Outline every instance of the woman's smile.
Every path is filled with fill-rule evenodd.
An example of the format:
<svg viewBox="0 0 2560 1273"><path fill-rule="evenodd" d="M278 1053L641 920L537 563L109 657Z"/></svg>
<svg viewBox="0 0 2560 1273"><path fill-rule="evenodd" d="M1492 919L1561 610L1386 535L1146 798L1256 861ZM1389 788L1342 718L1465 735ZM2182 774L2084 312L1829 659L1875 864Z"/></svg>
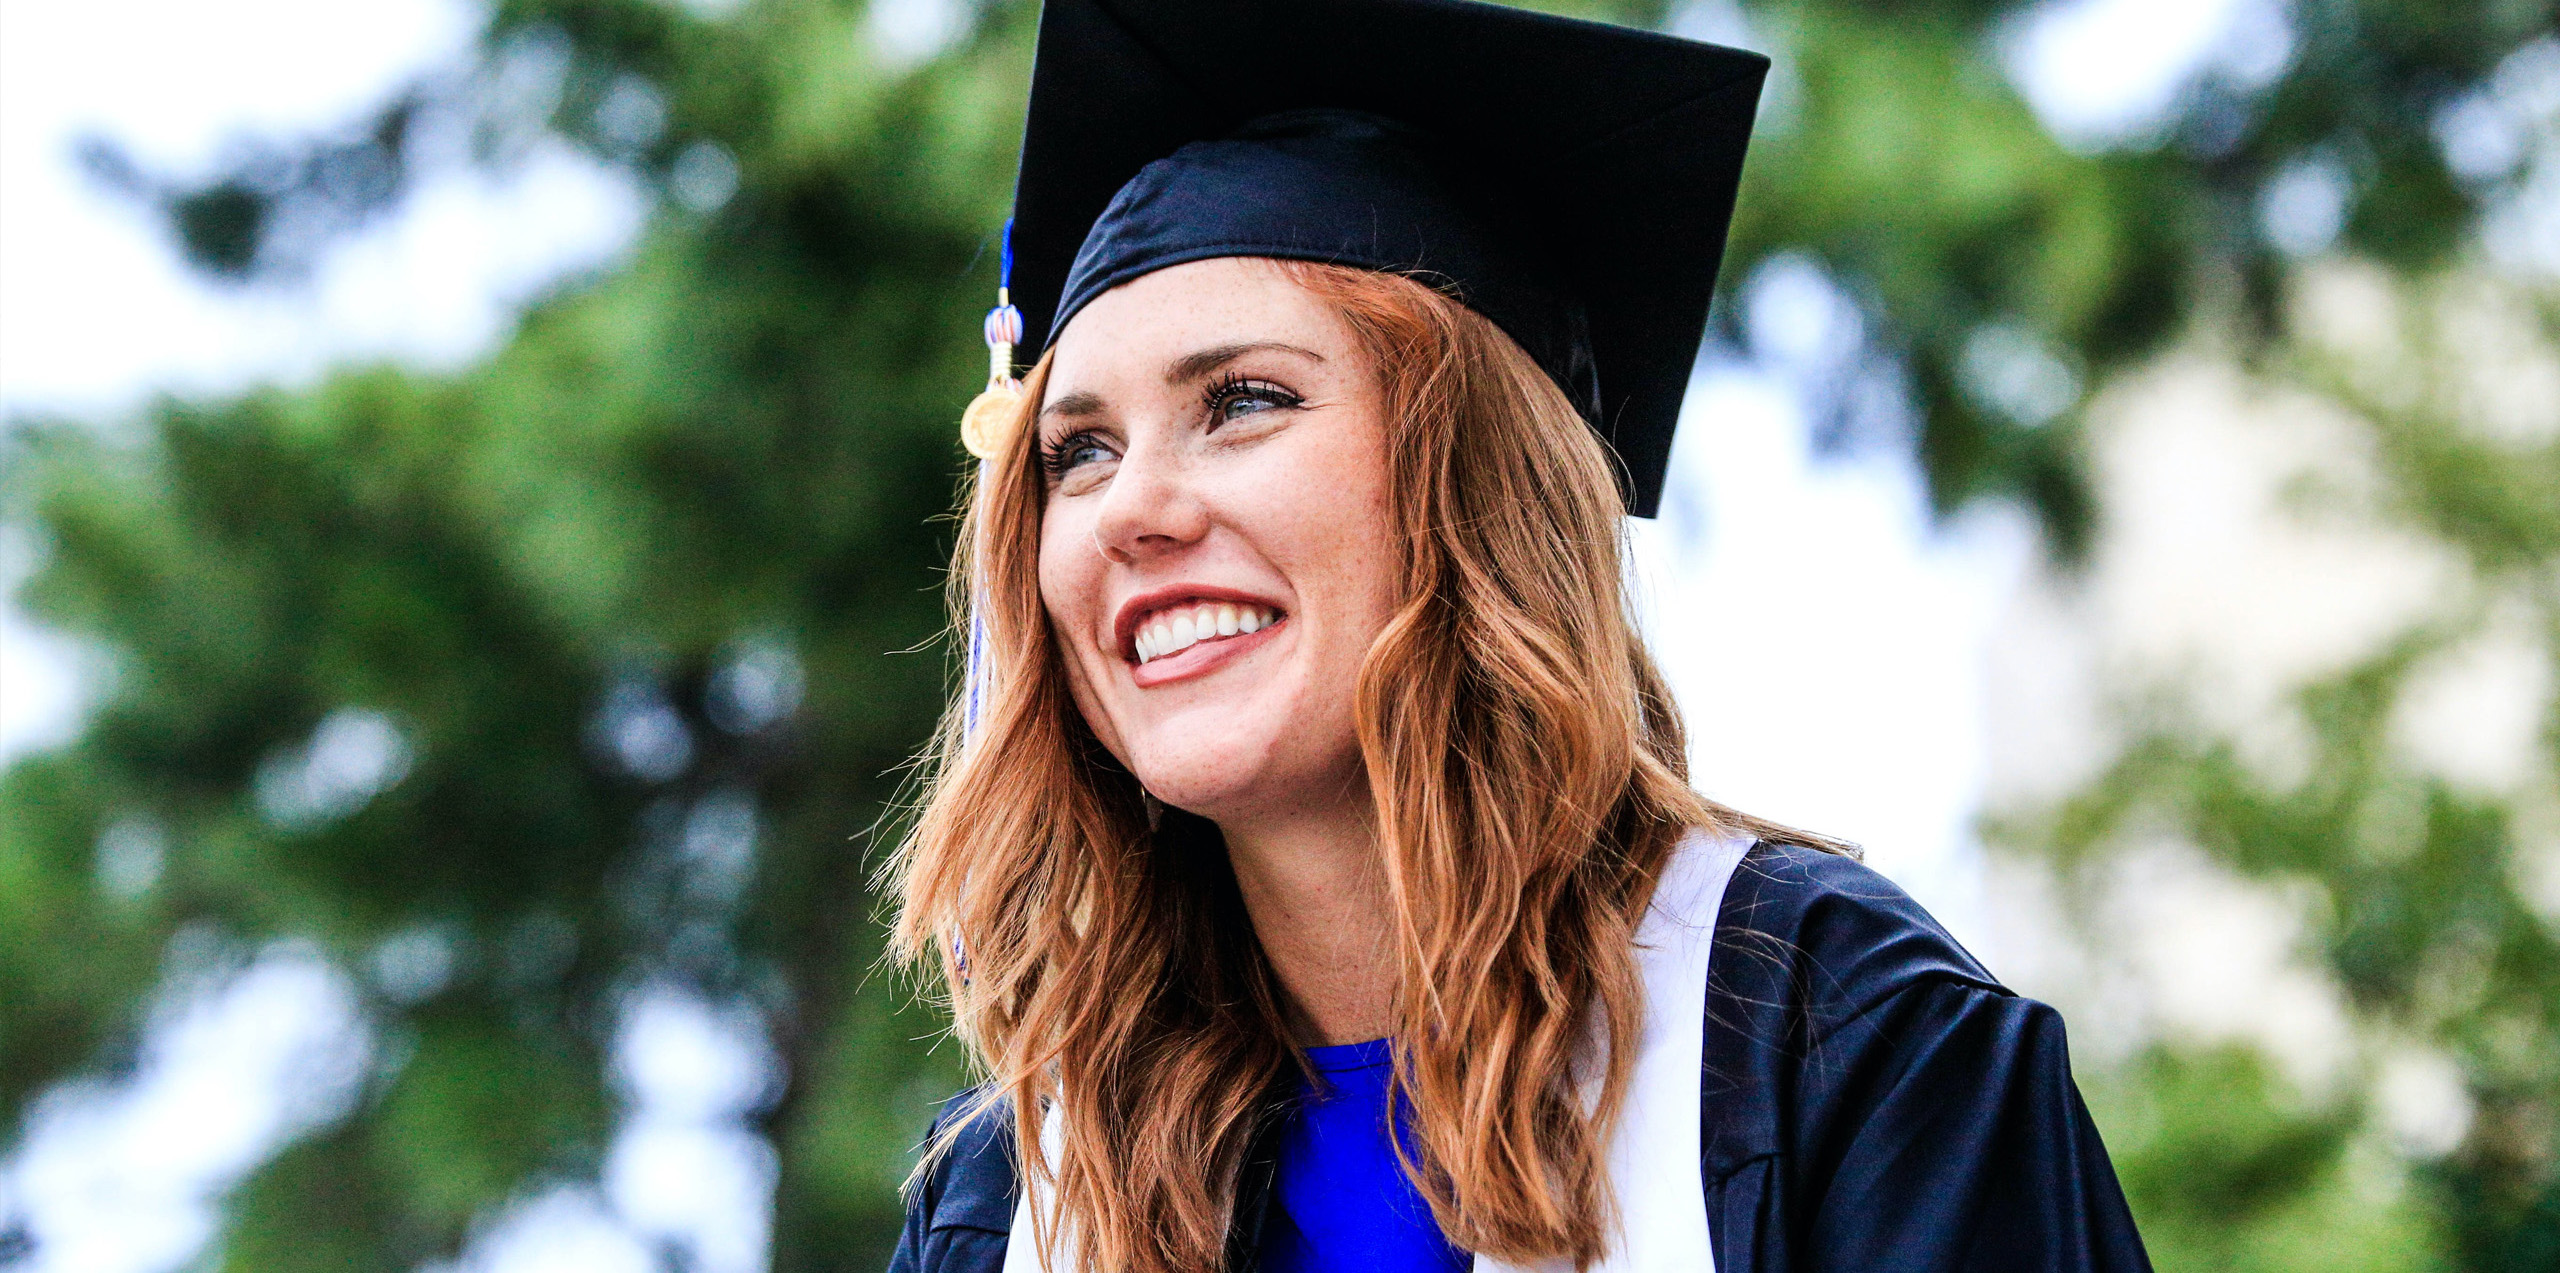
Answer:
<svg viewBox="0 0 2560 1273"><path fill-rule="evenodd" d="M1276 603L1221 589L1182 586L1155 590L1129 600L1120 607L1115 643L1139 689L1197 676L1226 665L1277 638L1288 616Z"/></svg>

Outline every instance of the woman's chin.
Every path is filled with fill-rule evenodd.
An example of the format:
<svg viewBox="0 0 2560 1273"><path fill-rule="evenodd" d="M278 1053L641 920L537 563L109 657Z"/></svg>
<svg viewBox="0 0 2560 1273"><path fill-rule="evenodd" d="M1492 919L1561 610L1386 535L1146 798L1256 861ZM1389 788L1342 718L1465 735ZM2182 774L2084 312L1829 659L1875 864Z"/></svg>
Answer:
<svg viewBox="0 0 2560 1273"><path fill-rule="evenodd" d="M1166 805L1215 821L1234 815L1235 811L1258 803L1256 798L1265 784L1234 768L1224 768L1187 759L1183 762L1139 766L1136 770L1145 789Z"/></svg>
<svg viewBox="0 0 2560 1273"><path fill-rule="evenodd" d="M1172 746L1150 757L1143 749L1133 770L1150 793L1167 805L1221 823L1256 820L1267 811L1304 803L1306 794L1326 781L1334 765L1305 766L1322 772L1299 772L1302 766L1274 762L1272 740L1235 740L1227 746Z"/></svg>

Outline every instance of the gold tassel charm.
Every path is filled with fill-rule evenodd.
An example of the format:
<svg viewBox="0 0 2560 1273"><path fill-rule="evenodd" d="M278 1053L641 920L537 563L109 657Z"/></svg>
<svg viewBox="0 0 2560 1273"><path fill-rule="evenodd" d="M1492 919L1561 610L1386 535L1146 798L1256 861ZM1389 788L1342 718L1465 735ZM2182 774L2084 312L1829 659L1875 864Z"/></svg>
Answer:
<svg viewBox="0 0 2560 1273"><path fill-rule="evenodd" d="M973 457L982 460L995 460L1002 452L1020 408L1023 392L1019 380L1008 377L992 383L969 403L961 418L960 431L964 446Z"/></svg>
<svg viewBox="0 0 2560 1273"><path fill-rule="evenodd" d="M1022 336L1023 321L1019 310L1009 304L1008 288L999 286L999 305L988 313L983 329L989 350L989 378L985 389L971 401L961 416L960 429L962 442L971 455L981 460L993 460L1002 453L1022 407L1023 386L1013 373L1013 348Z"/></svg>

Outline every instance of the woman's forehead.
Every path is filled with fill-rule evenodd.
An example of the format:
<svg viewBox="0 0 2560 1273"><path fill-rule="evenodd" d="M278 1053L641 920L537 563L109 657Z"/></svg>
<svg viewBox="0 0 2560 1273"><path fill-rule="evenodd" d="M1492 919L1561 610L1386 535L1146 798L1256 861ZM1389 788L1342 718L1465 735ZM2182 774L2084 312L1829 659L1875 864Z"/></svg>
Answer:
<svg viewBox="0 0 2560 1273"><path fill-rule="evenodd" d="M1296 353L1317 360L1338 360L1352 343L1352 334L1331 305L1269 261L1253 258L1214 258L1170 267L1141 276L1093 300L1059 333L1052 379L1073 378L1084 372L1157 375L1197 371L1203 353L1214 350L1266 349L1276 354Z"/></svg>

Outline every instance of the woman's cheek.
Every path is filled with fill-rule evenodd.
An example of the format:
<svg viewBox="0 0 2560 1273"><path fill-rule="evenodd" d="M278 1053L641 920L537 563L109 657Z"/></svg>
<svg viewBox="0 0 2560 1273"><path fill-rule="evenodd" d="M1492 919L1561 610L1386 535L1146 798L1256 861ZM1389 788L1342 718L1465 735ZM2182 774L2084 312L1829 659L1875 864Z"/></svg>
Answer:
<svg viewBox="0 0 2560 1273"><path fill-rule="evenodd" d="M1106 708L1096 690L1091 662L1095 656L1092 638L1101 582L1097 555L1079 554L1073 550L1081 534L1070 514L1054 508L1043 517L1038 576L1042 606L1053 643L1063 664L1072 702L1096 736L1118 755L1117 731L1111 727ZM1078 559L1090 555L1092 565Z"/></svg>
<svg viewBox="0 0 2560 1273"><path fill-rule="evenodd" d="M1070 696L1077 711L1095 737L1116 760L1125 767L1130 763L1130 758L1102 695L1097 693L1080 660L1071 657L1068 662Z"/></svg>
<svg viewBox="0 0 2560 1273"><path fill-rule="evenodd" d="M1098 741L1125 766L1129 759L1110 710L1109 696L1102 692L1098 678L1107 678L1112 669L1095 666L1098 658L1090 639L1081 639L1076 635L1089 629L1054 610L1050 612L1051 635L1059 651L1072 704Z"/></svg>

